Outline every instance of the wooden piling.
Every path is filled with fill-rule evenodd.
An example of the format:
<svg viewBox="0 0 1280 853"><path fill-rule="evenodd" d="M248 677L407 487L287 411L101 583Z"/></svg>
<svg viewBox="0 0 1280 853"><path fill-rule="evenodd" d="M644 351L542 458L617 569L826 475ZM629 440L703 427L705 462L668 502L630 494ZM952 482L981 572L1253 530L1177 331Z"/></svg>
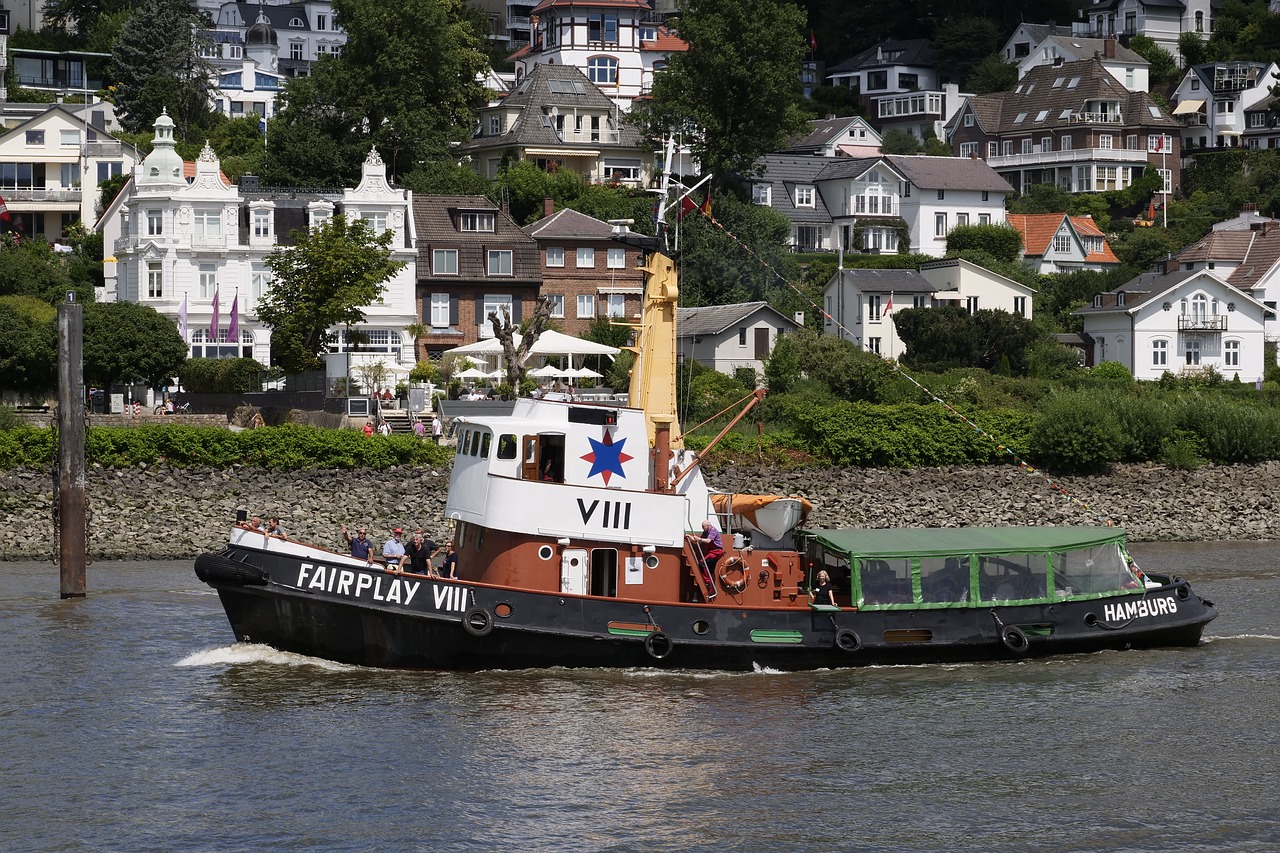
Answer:
<svg viewBox="0 0 1280 853"><path fill-rule="evenodd" d="M87 528L86 520L85 401L83 374L83 311L73 292L68 292L66 301L58 306L58 361L59 379L57 417L59 441L58 454L59 471L58 522L60 581L61 598L85 597L86 592Z"/></svg>

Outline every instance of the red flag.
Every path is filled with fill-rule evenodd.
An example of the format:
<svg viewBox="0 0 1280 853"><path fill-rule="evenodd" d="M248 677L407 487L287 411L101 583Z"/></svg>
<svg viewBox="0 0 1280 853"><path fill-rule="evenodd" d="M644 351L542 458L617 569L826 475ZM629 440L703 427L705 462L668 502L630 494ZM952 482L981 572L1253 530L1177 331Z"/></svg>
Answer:
<svg viewBox="0 0 1280 853"><path fill-rule="evenodd" d="M0 221L8 222L11 220L11 216L2 197L0 197Z"/></svg>
<svg viewBox="0 0 1280 853"><path fill-rule="evenodd" d="M711 204L710 191L709 189L706 197L700 208L702 214L707 217L711 217Z"/></svg>
<svg viewBox="0 0 1280 853"><path fill-rule="evenodd" d="M1164 135L1162 134L1158 136L1154 151L1159 152L1163 151L1164 143Z"/></svg>
<svg viewBox="0 0 1280 853"><path fill-rule="evenodd" d="M809 43L811 48L811 52L816 52L817 48L817 44L815 35L812 29L809 38Z"/></svg>
<svg viewBox="0 0 1280 853"><path fill-rule="evenodd" d="M682 220L686 215L698 209L698 207L687 195L680 200L680 209L678 213L678 220Z"/></svg>
<svg viewBox="0 0 1280 853"><path fill-rule="evenodd" d="M1147 218L1150 221L1154 221L1155 217L1155 209L1154 198L1153 196L1149 203L1149 206Z"/></svg>
<svg viewBox="0 0 1280 853"><path fill-rule="evenodd" d="M891 293L883 310L883 315L886 316L891 312L893 303L892 302L893 297Z"/></svg>

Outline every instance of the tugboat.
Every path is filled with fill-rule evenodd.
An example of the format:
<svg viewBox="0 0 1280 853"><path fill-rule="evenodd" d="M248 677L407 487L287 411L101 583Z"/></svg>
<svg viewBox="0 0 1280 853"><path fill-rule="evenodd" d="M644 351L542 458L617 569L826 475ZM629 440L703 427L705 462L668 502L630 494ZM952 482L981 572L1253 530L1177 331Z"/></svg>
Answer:
<svg viewBox="0 0 1280 853"><path fill-rule="evenodd" d="M794 497L715 493L703 479L699 454L683 447L676 412L676 271L657 239L624 234L645 247L646 286L627 405L520 398L509 416L461 417L455 421L457 447L446 508L457 558L457 580L414 574L235 524L223 551L197 557L196 575L217 590L237 640L352 664L381 667L469 670L545 667L655 667L725 670L798 670L869 665L1012 659L1135 647L1195 646L1216 611L1181 578L1142 573L1127 555L1123 529L1105 526L937 529L805 529L809 501ZM763 398L759 391L716 441Z"/></svg>

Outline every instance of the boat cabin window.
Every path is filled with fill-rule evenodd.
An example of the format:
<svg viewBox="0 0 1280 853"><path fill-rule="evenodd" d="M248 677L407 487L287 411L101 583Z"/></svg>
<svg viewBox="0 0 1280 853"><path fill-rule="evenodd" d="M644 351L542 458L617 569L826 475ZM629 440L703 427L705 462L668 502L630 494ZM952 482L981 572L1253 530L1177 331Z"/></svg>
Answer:
<svg viewBox="0 0 1280 853"><path fill-rule="evenodd" d="M498 438L497 458L501 460L512 460L516 458L517 454L517 443L516 436L512 434L503 434Z"/></svg>
<svg viewBox="0 0 1280 853"><path fill-rule="evenodd" d="M921 596L923 602L965 602L970 600L970 559L968 554L948 557L923 557L919 559Z"/></svg>
<svg viewBox="0 0 1280 853"><path fill-rule="evenodd" d="M913 601L911 562L907 557L893 559L866 559L860 561L861 600L867 604L886 604L909 603Z"/></svg>
<svg viewBox="0 0 1280 853"><path fill-rule="evenodd" d="M488 458L490 450L492 435L486 432L482 434L481 443L481 447L479 455L483 458Z"/></svg>
<svg viewBox="0 0 1280 853"><path fill-rule="evenodd" d="M1138 579L1130 570L1124 554L1117 543L1109 543L1101 546L1077 549L1052 555L1054 569L1055 587L1060 595L1111 592L1137 587L1141 584Z"/></svg>
<svg viewBox="0 0 1280 853"><path fill-rule="evenodd" d="M1042 554L1021 554L1017 555L983 555L978 558L978 578L980 599L984 601L1001 601L1042 598L1046 596L1047 582L1047 558Z"/></svg>

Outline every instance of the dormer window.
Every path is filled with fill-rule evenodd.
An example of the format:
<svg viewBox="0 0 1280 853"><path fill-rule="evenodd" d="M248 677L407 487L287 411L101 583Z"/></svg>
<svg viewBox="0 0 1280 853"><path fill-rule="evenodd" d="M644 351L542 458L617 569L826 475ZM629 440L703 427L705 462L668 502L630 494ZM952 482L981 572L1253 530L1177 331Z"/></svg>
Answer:
<svg viewBox="0 0 1280 853"><path fill-rule="evenodd" d="M1116 296L1116 303L1117 307L1125 307L1125 297L1126 295L1124 291L1117 291Z"/></svg>
<svg viewBox="0 0 1280 853"><path fill-rule="evenodd" d="M460 231L469 232L494 232L494 214L478 212L460 212L458 218L458 226Z"/></svg>
<svg viewBox="0 0 1280 853"><path fill-rule="evenodd" d="M1103 298L1101 294L1094 295L1093 306L1095 308L1101 308Z"/></svg>
<svg viewBox="0 0 1280 853"><path fill-rule="evenodd" d="M299 17L294 17L289 21L289 26L295 28L301 28L305 27L305 22Z"/></svg>

